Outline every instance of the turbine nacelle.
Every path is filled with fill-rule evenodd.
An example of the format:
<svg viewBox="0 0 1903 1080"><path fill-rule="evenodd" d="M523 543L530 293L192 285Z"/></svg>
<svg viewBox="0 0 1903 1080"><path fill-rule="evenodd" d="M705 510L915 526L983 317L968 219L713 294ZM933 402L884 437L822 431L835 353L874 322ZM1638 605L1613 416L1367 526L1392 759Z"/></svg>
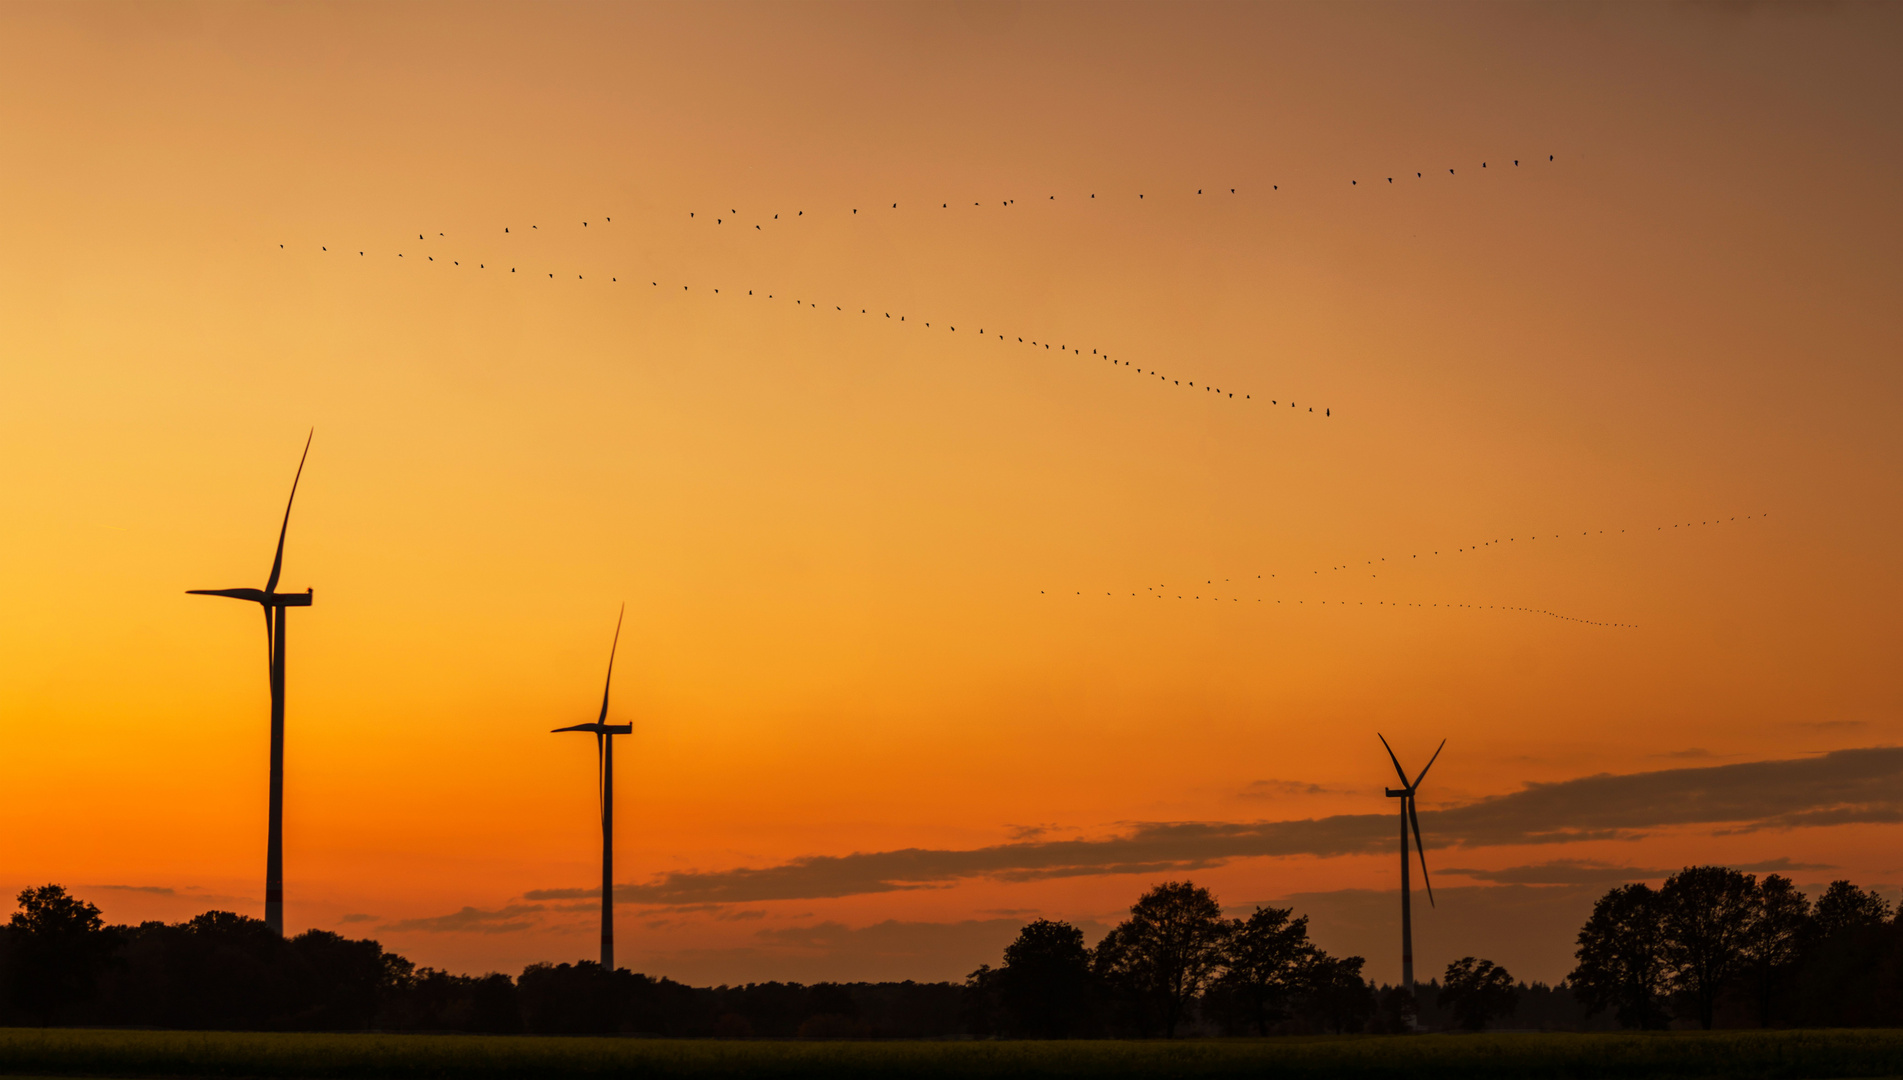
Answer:
<svg viewBox="0 0 1903 1080"><path fill-rule="evenodd" d="M187 590L187 594L218 596L255 602L267 607L311 606L314 596L314 590L308 589L303 593L280 593L248 588Z"/></svg>
<svg viewBox="0 0 1903 1080"><path fill-rule="evenodd" d="M585 723L551 730L551 733L570 732L587 732L603 735L632 734L632 723L625 724Z"/></svg>

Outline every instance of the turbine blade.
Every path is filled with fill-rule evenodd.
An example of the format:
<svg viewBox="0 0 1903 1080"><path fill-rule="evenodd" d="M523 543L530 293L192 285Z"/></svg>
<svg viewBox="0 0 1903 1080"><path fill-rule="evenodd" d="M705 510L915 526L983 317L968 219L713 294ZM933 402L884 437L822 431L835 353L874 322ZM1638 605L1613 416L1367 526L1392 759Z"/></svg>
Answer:
<svg viewBox="0 0 1903 1080"><path fill-rule="evenodd" d="M1446 743L1446 739L1443 739L1440 745L1436 750L1428 763L1423 768L1411 787L1417 787L1439 755Z"/></svg>
<svg viewBox="0 0 1903 1080"><path fill-rule="evenodd" d="M1430 900L1430 906L1435 906L1431 884L1425 859L1425 850L1422 840L1413 796L1409 796L1407 801L1409 817L1415 840L1415 844L1421 868L1423 883L1427 890Z"/></svg>
<svg viewBox="0 0 1903 1080"><path fill-rule="evenodd" d="M266 594L259 590L251 588L234 588L230 589L186 590L187 595L207 595L246 600L254 602L265 603Z"/></svg>
<svg viewBox="0 0 1903 1080"><path fill-rule="evenodd" d="M262 607L264 618L267 641L267 675L275 668L276 645L272 609L267 605Z"/></svg>
<svg viewBox="0 0 1903 1080"><path fill-rule="evenodd" d="M622 603L621 612L618 616L616 630L611 648L611 652L600 715L598 723L605 723L609 705L609 693L612 681L612 674L615 656L618 648L618 637L625 614L625 602Z"/></svg>
<svg viewBox="0 0 1903 1080"><path fill-rule="evenodd" d="M273 564L264 590L267 594L273 592L280 577L283 551L290 513L301 474L314 434L314 427L307 437L307 442L296 473L282 524Z"/></svg>
<svg viewBox="0 0 1903 1080"><path fill-rule="evenodd" d="M1384 747L1387 751L1404 788L1408 786L1408 779L1406 774L1400 765L1397 758L1384 737L1377 733L1377 737L1381 740Z"/></svg>

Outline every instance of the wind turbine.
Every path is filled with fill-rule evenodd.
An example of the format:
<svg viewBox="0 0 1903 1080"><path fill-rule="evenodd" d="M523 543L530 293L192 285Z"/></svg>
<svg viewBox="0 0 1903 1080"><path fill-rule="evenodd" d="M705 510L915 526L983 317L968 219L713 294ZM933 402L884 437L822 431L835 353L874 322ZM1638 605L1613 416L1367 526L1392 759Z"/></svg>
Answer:
<svg viewBox="0 0 1903 1080"><path fill-rule="evenodd" d="M274 590L280 578L285 540L292 503L314 432L313 428L301 457L287 505L271 570L263 590L240 588L209 590L188 590L188 594L219 596L259 603L263 610L267 640L271 711L270 770L265 908L265 922L272 932L283 934L282 839L286 608L311 606L314 594L310 588L303 593L279 593Z"/></svg>
<svg viewBox="0 0 1903 1080"><path fill-rule="evenodd" d="M1389 744L1377 733L1388 753L1403 786L1399 789L1385 789L1386 796L1401 799L1400 825L1402 962L1402 983L1411 998L1414 992L1414 982L1411 925L1411 902L1409 878L1409 832L1411 827L1431 907L1434 903L1416 811L1416 793L1419 785L1445 745L1444 738L1429 761L1411 783Z"/></svg>
<svg viewBox="0 0 1903 1080"><path fill-rule="evenodd" d="M599 718L596 722L554 729L552 733L569 732L591 732L597 736L598 764L598 792L600 803L603 847L602 856L602 913L600 951L602 968L610 972L615 971L613 932L613 774L612 736L631 733L632 724L613 725L606 723L615 654L625 606L625 602L618 617Z"/></svg>

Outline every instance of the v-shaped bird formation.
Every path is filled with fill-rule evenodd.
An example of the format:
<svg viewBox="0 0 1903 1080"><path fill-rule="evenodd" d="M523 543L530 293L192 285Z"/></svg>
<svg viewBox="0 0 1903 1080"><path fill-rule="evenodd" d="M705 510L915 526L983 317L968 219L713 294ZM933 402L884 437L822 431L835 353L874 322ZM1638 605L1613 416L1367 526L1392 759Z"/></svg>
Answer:
<svg viewBox="0 0 1903 1080"><path fill-rule="evenodd" d="M1296 573L1265 572L1238 578L1206 579L1203 587L1157 584L1145 585L1142 592L1102 591L1103 597L1117 597L1266 603L1291 606L1307 606L1309 600L1236 595L1236 591L1252 584L1288 586L1311 582L1338 586L1346 581L1338 575L1345 571L1367 572L1369 580L1380 580L1383 572L1417 565L1423 553L1416 552L1404 556L1369 556ZM1374 600L1316 600L1315 606L1360 607L1462 608L1535 614L1586 625L1611 628L1636 628L1633 623L1587 619L1532 606L1444 602L1425 602L1380 599ZM1646 528L1581 530L1576 536L1588 539L1663 533L1680 529L1691 530L1761 520L1769 516L1764 513L1724 516ZM1431 562L1441 555L1458 555L1496 550L1525 541L1529 546L1541 540L1562 541L1575 538L1571 531L1549 534L1537 532L1428 549L1424 552ZM1097 596L1100 590L1070 590L1072 596ZM1044 595L1063 595L1064 590L1043 590Z"/></svg>
<svg viewBox="0 0 1903 1080"><path fill-rule="evenodd" d="M1189 378L1185 358L1113 357L1101 342L1088 348L1033 330L999 329L994 319L901 311L895 315L889 304L833 297L822 301L792 296L784 286L712 286L702 282L698 288L709 295L788 302L803 310L860 315L903 327L957 334L962 323L969 338L995 345L1028 347L1036 356L1054 352L1079 361L1086 359L1146 380L1154 379L1160 388L1202 393L1225 403L1260 404L1324 419L1332 418L1332 404L1296 403L1286 395L1214 386L1207 377ZM1155 191L1048 193L1041 198L996 197L973 199L923 199L887 200L822 210L799 207L745 214L738 208L684 211L688 222L757 233L827 222L865 220L878 213L1027 208L1076 203L1092 206L1147 206L1213 198L1246 199L1258 192L1283 196L1287 185L1274 182L1252 187L1212 186ZM596 272L592 277L572 265L558 266L526 247L499 257L473 255L465 251L438 253L449 245L447 231L418 231L415 243L384 244L376 253L419 267L512 275L514 280L629 287L646 278L651 290L693 292L697 286L669 273L670 283L662 287L658 269L651 266ZM520 242L561 232L603 231L614 224L614 216L605 214L564 227L502 225L496 234ZM1522 158L1479 162L1479 172L1499 163L1509 170L1521 168ZM348 254L350 247L319 242L319 254ZM1442 177L1440 169L1412 170L1416 182ZM357 247L358 258L371 257L372 248ZM1360 187L1359 178L1348 178L1347 187ZM1444 176L1457 177L1457 169L1449 166Z"/></svg>
<svg viewBox="0 0 1903 1080"><path fill-rule="evenodd" d="M885 198L823 208L790 206L775 210L745 211L731 206L726 210L699 208L682 211L690 221L716 228L730 226L762 233L821 221L858 220L897 213L935 213L981 211L1033 212L1036 208L1064 206L1139 208L1196 201L1249 201L1258 196L1288 198L1303 188L1278 180L1230 185L1115 190L1109 187L1018 196L946 197L935 199L914 195L898 199ZM1337 181L1338 186L1361 189L1360 179L1371 179L1368 188L1394 188L1398 176L1402 184L1509 174L1526 166L1556 163L1556 154L1544 158L1495 158L1468 165L1466 174L1458 172L1460 166L1406 169L1363 177L1346 177Z"/></svg>
<svg viewBox="0 0 1903 1080"><path fill-rule="evenodd" d="M1586 619L1539 608L1511 605L1401 601L1389 600L1315 600L1314 607L1359 608L1373 607L1398 610L1402 608L1486 610L1540 615L1564 621L1605 628L1637 628L1637 624ZM1307 599L1287 600L1280 598L1219 595L1215 589L1206 594L1192 590L1179 592L1164 586L1147 586L1144 591L1125 594L1106 592L1101 595L1113 599L1117 597L1164 600L1270 604L1290 608L1310 606ZM1097 596L1079 590L1071 592L1074 597ZM1040 595L1059 595L1046 590L1040 590Z"/></svg>
<svg viewBox="0 0 1903 1080"><path fill-rule="evenodd" d="M1325 420L1332 417L1332 406L1300 403L1280 397L1263 399L1259 394L1223 387L1159 370L1155 362L1113 358L1106 350L1050 340L1049 336L1000 331L981 320L963 319L953 323L941 316L921 318L915 313L851 302L817 301L763 288L739 288L702 285L699 291L711 297L788 304L801 311L867 318L898 329L912 328L955 335L986 345L1028 348L1035 357L1052 354L1074 360L1105 364L1111 369L1148 380L1154 378L1161 387L1211 395L1213 399L1237 404L1258 403ZM623 274L595 275L552 271L539 266L526 269L519 265L489 267L485 261L429 255L409 262L414 265L459 268L470 262L480 271L495 270L523 281L586 284L591 281L615 287L638 282L638 277L623 281ZM674 281L663 287L657 278L650 278L649 290L668 297L696 291L694 284ZM395 252L395 258L407 259L411 252ZM320 244L320 252L328 253L330 247Z"/></svg>

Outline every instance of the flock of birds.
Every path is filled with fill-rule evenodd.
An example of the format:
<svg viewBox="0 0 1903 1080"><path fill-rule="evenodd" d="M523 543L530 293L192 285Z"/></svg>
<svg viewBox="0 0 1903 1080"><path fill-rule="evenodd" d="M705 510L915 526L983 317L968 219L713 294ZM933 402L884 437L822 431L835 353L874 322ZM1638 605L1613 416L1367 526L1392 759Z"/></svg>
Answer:
<svg viewBox="0 0 1903 1080"><path fill-rule="evenodd" d="M1239 397L1241 402L1261 401L1253 393L1215 387L1206 380L1201 382L1161 371L1151 361L1138 364L1126 359L1116 359L1099 347L1090 348L1087 355L1083 346L1055 343L1038 336L1004 332L967 320L967 332L980 340L1012 345L1021 344L1040 353L1051 352L1080 359L1086 357L1146 378L1154 378L1167 387L1199 390L1225 402L1233 402ZM860 217L864 207L846 205L830 212L808 214L804 208L743 217L736 207L723 213L686 210L687 220L700 225L711 221L711 227L751 225L754 232L766 233L769 229L828 218L852 220ZM848 315L852 313L896 326L918 326L924 329L934 329L935 321L913 318L912 313L901 312L896 315L884 308L852 303L815 302L806 298L783 295L782 292L767 292L764 289L725 289L727 295L790 303L799 309L818 312L830 308L834 314ZM1459 603L1419 603L1381 600L1371 602L1374 607L1402 608L1466 608L1542 615L1594 627L1633 628L1636 624L1585 619L1535 607ZM405 243L405 250L391 250L390 254L413 265L442 265L444 268L463 268L466 262L474 262L476 270L487 271L487 258L465 259L446 254L441 261L430 248L417 249ZM1132 598L1147 596L1162 600L1173 594L1178 600L1270 603L1268 598L1222 597L1191 592L1189 594L1171 593L1166 585L1146 586L1144 593L1130 592ZM1447 548L1457 555L1518 543L1522 539L1533 543L1541 538L1558 539L1570 534L1529 534L1528 536L1477 541ZM1238 188L1196 188L1194 196L1169 193L1164 199L1153 199L1151 192L1136 192L1133 199L1127 194L1120 200L1134 205L1151 205L1168 200L1172 195L1185 199L1201 198L1211 194L1238 197ZM1053 204L1073 199L1089 205L1120 201L1108 197L1101 199L1095 191L1060 200L1060 196L1050 193L1045 200L1030 200L1030 205ZM512 242L532 234L539 237L555 230L542 230L539 224L531 224L526 234L513 226L503 226L499 234ZM1691 528L1735 522L1741 519L1734 517L1656 527L1655 530ZM1017 208L1017 198L972 201L971 208ZM1384 555L1361 560L1360 567L1370 570L1370 578L1378 578L1380 568L1389 563ZM543 280L569 280L569 271L540 270ZM959 333L958 326L940 317L935 326L946 333ZM1315 414L1318 406L1303 406L1288 400L1287 407L1307 415ZM416 241L428 244L448 237L440 231L432 238L420 231ZM901 210L901 202L882 202L876 205L887 214ZM1332 573L1358 568L1352 560L1326 569ZM534 277L535 270L523 275L521 265L506 265L506 273ZM594 226L595 219L581 220L576 229L602 231ZM1371 606L1369 601L1334 601L1335 606ZM662 287L657 278L650 275L650 289L664 289L673 294L673 285ZM605 275L609 285L622 285L620 272ZM702 289L713 297L722 295L723 288L702 286ZM1320 418L1332 418L1332 406L1320 406ZM1425 170L1414 171L1416 181L1425 181L1431 174ZM940 201L941 212L955 209L950 200ZM1608 530L1587 530L1581 536L1606 535ZM680 283L680 293L692 293L694 285ZM504 264L518 261L506 258L498 261L499 274L504 270ZM1255 575L1256 580L1277 579L1277 574ZM1281 398L1266 398L1269 405L1281 407ZM586 274L573 273L573 281L588 281ZM1425 552L1431 558L1444 553L1441 548ZM612 217L601 216L600 224L612 224ZM1512 158L1510 168L1519 168L1523 162ZM330 253L328 244L319 244L320 253ZM1280 192L1280 184L1270 184L1269 192ZM1359 178L1350 178L1350 187L1359 187ZM1445 175L1452 177L1458 175L1454 168L1448 168ZM1392 176L1381 177L1390 186L1396 179ZM368 249L360 249L356 254L368 258ZM1319 569L1308 571L1315 578L1324 572ZM1493 163L1481 161L1479 168L1485 170ZM1410 554L1407 559L1421 559L1421 553ZM1302 599L1289 602L1299 606L1307 602ZM1746 521L1763 515L1744 515ZM1318 607L1330 604L1330 601L1317 601ZM1080 589L1072 594L1080 597L1085 595ZM1105 591L1106 598L1118 594ZM1547 163L1557 160L1549 154ZM1204 583L1213 586L1213 577ZM1300 576L1283 580L1300 580ZM279 249L288 249L280 242ZM637 278L628 284L638 284Z"/></svg>
<svg viewBox="0 0 1903 1080"><path fill-rule="evenodd" d="M786 301L803 310L822 311L829 307L838 314L856 314L876 318L895 326L919 325L928 330L934 327L933 321L912 319L904 312L898 314L859 305L814 302L803 298L786 297L760 289L730 290L725 293L730 296ZM1199 385L1196 380L1161 372L1153 366L1145 367L1127 360L1114 359L1108 353L1092 347L1088 355L1115 368L1140 376L1153 377L1167 387L1192 390L1200 389L1218 399L1232 402L1239 396L1237 391L1214 387L1206 381ZM1014 333L994 332L982 326L976 328L975 338L988 342L995 340L998 344L1024 344L1033 350L1083 358L1086 354L1081 346L1075 347ZM446 256L440 264L451 269L463 266L463 259ZM958 326L940 319L938 325L945 332L958 333ZM424 254L423 260L409 260L419 265L439 263L432 254ZM1331 407L1323 405L1319 417L1325 419L1333 417ZM553 271L545 271L546 280L567 280L566 272L558 279ZM713 296L723 295L721 287L702 287ZM609 285L619 285L619 274L608 274ZM1291 399L1286 405L1299 413L1304 408ZM1256 401L1251 393L1241 392L1242 402ZM518 274L522 267L512 265L507 267L508 274ZM394 258L407 259L410 252L394 252ZM1280 407L1282 403L1279 398L1270 398L1267 404ZM487 270L486 261L475 261L477 270ZM692 292L691 284L680 284L681 292ZM1306 414L1315 414L1317 406L1306 406ZM585 275L576 273L573 280L586 281ZM662 288L657 280L650 280L651 288ZM321 253L329 253L328 245L319 245ZM418 234L418 240L429 242L425 234ZM359 257L367 256L367 250L358 250ZM513 235L506 226L502 233ZM540 232L539 226L531 226L532 230ZM967 333L972 329L968 320ZM438 237L443 238L446 234L439 232ZM672 283L667 288L672 293Z"/></svg>
<svg viewBox="0 0 1903 1080"><path fill-rule="evenodd" d="M1242 404L1258 401L1253 393L1215 387L1206 378L1200 383L1177 372L1163 373L1153 361L1139 362L1114 358L1100 347L1091 347L1088 356L1133 375L1155 379L1166 388L1200 390L1223 402L1234 402L1240 392ZM714 226L752 224L755 232L765 232L768 226L816 220L829 216L849 219L859 217L861 207L842 207L829 215L817 212L809 216L804 208L761 215L755 220L742 218L738 209L707 214L697 210L686 211L689 222L705 222L711 217ZM900 325L909 325L932 329L934 321L913 319L904 311L895 316L881 307L855 303L824 303L785 296L783 290L777 293L752 288L743 290L728 289L729 296L763 297L768 300L783 300L805 310L821 311L828 307L840 314L856 313ZM1002 344L1021 344L1040 352L1053 351L1081 359L1086 355L1082 346L1054 343L1034 332L1030 337L1015 331L999 332L976 324L977 320L961 320L967 322L967 333L975 326L977 339ZM408 259L411 264L434 265L439 262L429 250L392 251L396 259ZM464 259L447 255L440 262L445 268L460 268L472 261L478 271L487 271L487 258ZM980 200L970 204L975 208L991 205L1007 209L1019 205L1016 197L992 201ZM569 280L569 272L540 269L544 281ZM1291 411L1314 416L1318 405L1301 406L1292 400L1287 403ZM1124 201L1136 203L1157 202L1149 193L1137 192L1133 200L1124 195ZM958 326L940 317L936 323L946 333L958 333ZM501 235L513 238L524 236L511 226L502 226ZM1075 198L1087 203L1099 202L1098 193L1092 192ZM1199 188L1191 198L1202 197L1211 192L1220 194L1223 189ZM878 203L889 212L901 210L901 202ZM1332 418L1332 407L1324 403L1318 416L1323 419ZM1031 200L1031 204L1059 202L1059 195L1049 194L1046 200ZM608 273L607 284L620 285L620 273ZM1279 408L1284 404L1279 396L1266 398L1268 405ZM518 265L507 265L508 274L519 274L523 268ZM711 295L719 296L723 289L702 285ZM539 235L545 233L537 224L530 224L529 232ZM426 232L419 232L416 239L427 244L431 241ZM580 221L579 229L590 229L594 219ZM575 272L572 279L579 282L588 280L585 274ZM1428 171L1416 171L1416 180L1427 179ZM612 224L612 217L604 215L598 220L605 225ZM681 292L692 292L692 284L681 283ZM320 253L329 253L329 244L319 244ZM941 201L941 210L951 210L951 202ZM1226 194L1237 197L1238 188L1229 187ZM650 288L662 288L651 274ZM1271 184L1270 192L1279 192L1279 184ZM367 249L358 249L359 257L367 257ZM439 231L436 239L446 239L446 233ZM1512 167L1520 167L1520 160L1512 159ZM1448 168L1447 175L1456 176L1455 168ZM1482 161L1479 168L1487 169L1490 162ZM1358 186L1358 179L1351 179L1350 186ZM421 254L421 260L409 258L413 254ZM503 271L503 262L498 262L498 272ZM1554 162L1555 156L1549 154L1548 163ZM1394 177L1386 177L1388 183L1393 184ZM280 242L279 249L286 249L287 245ZM523 276L534 277L533 271ZM1116 201L1106 197L1103 202Z"/></svg>
<svg viewBox="0 0 1903 1080"><path fill-rule="evenodd" d="M1750 515L1722 517L1686 523L1656 526L1654 531L1661 533L1669 529L1710 527L1768 517L1768 512ZM1457 554L1478 552L1518 541L1517 536L1504 539L1484 540L1450 548ZM1609 530L1605 529L1589 530L1580 532L1581 537L1631 535L1627 529ZM1553 534L1533 533L1524 538L1530 542L1536 542L1542 538L1557 539L1568 537L1571 533ZM1363 560L1363 567L1377 567L1388 562L1386 556L1374 556ZM1329 571L1340 571L1354 568L1354 563L1350 561L1328 567ZM1437 549L1427 552L1430 558L1441 555L1444 551ZM1409 554L1408 559L1419 559L1421 554ZM1323 571L1311 570L1311 575L1318 575ZM1371 578L1379 575L1370 573Z"/></svg>
<svg viewBox="0 0 1903 1080"><path fill-rule="evenodd" d="M1458 608L1494 610L1537 614L1592 626L1614 628L1636 628L1637 624L1589 620L1544 609L1520 606L1453 603L1422 603L1376 600L1373 607ZM1766 518L1768 512L1656 526L1655 534L1669 530L1705 528ZM1370 579L1379 578L1378 570L1389 563L1385 555L1363 559L1358 568L1352 560L1325 568L1332 573L1353 569L1368 569ZM1520 538L1511 536L1504 539L1485 540L1449 548L1456 554L1473 553L1518 542ZM1266 603L1268 598L1212 595L1207 597L1195 592L1192 585L1191 594L1174 593L1175 599ZM1150 597L1161 600L1172 595L1167 584L1145 586L1145 592L1129 592L1131 598ZM1581 537L1631 535L1628 529L1581 530ZM1550 534L1530 533L1525 539L1533 543L1543 538L1556 540L1568 537L1570 533ZM1334 601L1337 606L1370 606L1368 601ZM1277 573L1266 573L1245 580L1265 581L1279 578ZM1293 576L1280 578L1281 582L1298 582L1304 580L1299 572ZM1443 553L1439 548L1427 552L1430 559ZM1309 570L1309 577L1319 577L1323 569ZM1104 597L1116 597L1118 593L1106 590ZM1206 579L1205 586L1215 586L1214 579ZM1421 554L1408 554L1407 559L1419 559ZM1074 590L1073 596L1087 595L1080 590ZM1407 565L1397 556L1395 565ZM1225 578L1223 584L1234 584L1231 578ZM1040 590L1040 595L1050 595L1050 590ZM1302 599L1293 604L1306 604ZM1318 605L1331 603L1323 600Z"/></svg>
<svg viewBox="0 0 1903 1080"><path fill-rule="evenodd" d="M828 212L816 212L809 216L804 209L784 210L743 218L739 209L731 207L727 212L694 210L686 211L689 220L698 223L712 222L713 227L753 225L753 231L760 232L828 217L857 218L863 208L870 217L874 209L887 213L919 207L919 203L881 200L860 205L838 207ZM1100 198L1096 192L1066 195L1049 194L1045 200L1031 199L1025 206L1049 205L1055 203L1105 204L1119 202L1126 204L1154 205L1174 197L1188 199L1225 194L1238 197L1239 188L1197 188L1193 196L1171 191L1160 200L1145 192ZM971 208L1011 209L1020 205L1017 198L994 199L971 201ZM1438 170L1415 170L1415 179L1423 181L1440 175ZM963 199L955 206L945 199L938 209L948 211L966 207ZM1511 168L1521 167L1521 159L1511 159ZM1280 191L1280 185L1272 183L1269 190L1272 194ZM1385 176L1386 185L1394 185L1395 176ZM1456 168L1446 169L1446 176L1457 176ZM1488 169L1491 162L1482 160L1479 169ZM1350 178L1350 187L1358 187L1358 178ZM1548 163L1556 162L1556 156L1549 154ZM923 208L931 209L927 200Z"/></svg>
<svg viewBox="0 0 1903 1080"><path fill-rule="evenodd" d="M1598 621L1566 615L1544 609L1517 606L1453 603L1424 603L1377 600L1371 605L1392 609L1409 608L1431 608L1487 610L1543 615L1556 619L1604 628L1637 628L1638 624ZM1179 594L1174 599L1196 601L1206 600L1218 602L1226 600L1237 604L1248 598L1256 603L1268 603L1269 599L1194 595L1186 596ZM1372 606L1366 601L1338 600L1333 602L1338 607L1359 607ZM1160 600L1169 598L1166 594L1154 592L1154 586L1148 593L1129 593L1131 598L1146 596ZM1319 600L1316 606L1329 606L1329 601ZM1292 605L1305 605L1305 600L1293 600ZM1276 598L1273 603L1280 605L1285 601ZM1113 593L1105 592L1105 597L1114 597ZM1079 591L1073 594L1079 597L1085 595Z"/></svg>

